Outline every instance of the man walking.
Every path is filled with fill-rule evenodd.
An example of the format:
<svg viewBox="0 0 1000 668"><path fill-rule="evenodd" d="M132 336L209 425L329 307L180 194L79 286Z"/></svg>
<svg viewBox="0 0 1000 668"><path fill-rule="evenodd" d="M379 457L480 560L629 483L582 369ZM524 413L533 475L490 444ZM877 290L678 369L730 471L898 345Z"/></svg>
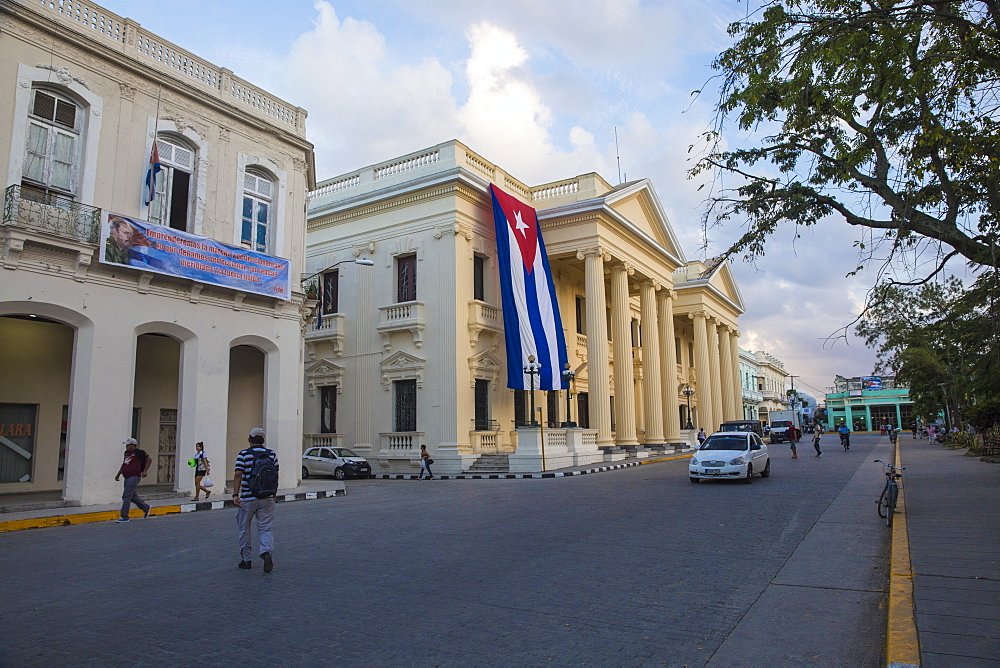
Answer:
<svg viewBox="0 0 1000 668"><path fill-rule="evenodd" d="M823 426L820 424L816 424L814 429L813 440L813 445L816 452L816 457L821 457L822 453L820 445L821 436L824 430Z"/></svg>
<svg viewBox="0 0 1000 668"><path fill-rule="evenodd" d="M142 478L146 477L151 460L143 450L137 448L137 441L133 438L129 438L124 442L125 450L123 462L115 478L116 482L125 477L120 517L116 522L120 523L129 522L129 513L132 502L144 512L144 518L148 518L152 508L142 500L135 490Z"/></svg>
<svg viewBox="0 0 1000 668"><path fill-rule="evenodd" d="M238 535L241 560L238 567L242 569L252 569L251 554L252 524L256 517L259 545L259 554L264 562L263 571L268 574L273 568L273 539L271 528L274 516L278 479L278 460L274 451L265 447L265 431L261 428L254 428L250 433L248 439L250 446L239 453L235 466L233 499L237 510Z"/></svg>

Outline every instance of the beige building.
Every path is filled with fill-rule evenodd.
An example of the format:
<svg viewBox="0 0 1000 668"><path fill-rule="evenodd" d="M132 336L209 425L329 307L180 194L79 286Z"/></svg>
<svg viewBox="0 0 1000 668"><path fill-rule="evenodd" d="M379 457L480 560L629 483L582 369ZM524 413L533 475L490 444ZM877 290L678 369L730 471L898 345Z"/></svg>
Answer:
<svg viewBox="0 0 1000 668"><path fill-rule="evenodd" d="M594 173L531 187L457 141L451 141L324 181L310 194L307 271L319 305L306 333L304 445L344 445L373 461L376 472L411 472L418 466L419 445L427 445L442 472L466 471L485 455L506 454L510 470L538 470L544 452L546 469L647 454L691 439L686 427L688 402L706 430L743 415L738 370L737 319L744 307L728 265L688 261L648 179L612 186ZM493 216L489 189L491 183L536 208L551 264L573 377L572 392L508 391Z"/></svg>
<svg viewBox="0 0 1000 668"><path fill-rule="evenodd" d="M252 426L264 426L280 457L285 485L298 479L301 431L303 294L297 292L304 256L306 193L313 184L312 147L305 139L305 112L95 4L6 0L0 4L0 173L5 191L0 248L0 492L47 492L73 503L102 503L121 497L121 484L114 481L125 439L132 435L155 460L146 484L179 490L193 490L192 474L185 461L203 440L217 479L231 478L232 463ZM101 248L113 243L99 227L109 212L162 225L195 244L223 243L233 266L245 261L251 251L288 265L295 279L279 297L102 260ZM143 177L155 140L162 165L155 198L147 207L142 194Z"/></svg>

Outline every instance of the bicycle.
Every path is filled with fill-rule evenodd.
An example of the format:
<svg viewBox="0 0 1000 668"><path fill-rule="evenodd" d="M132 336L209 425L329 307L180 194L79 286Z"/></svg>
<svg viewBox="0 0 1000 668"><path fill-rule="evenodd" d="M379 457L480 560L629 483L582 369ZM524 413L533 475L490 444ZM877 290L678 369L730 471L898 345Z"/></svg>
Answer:
<svg viewBox="0 0 1000 668"><path fill-rule="evenodd" d="M893 517L899 493L898 480L902 475L896 471L905 470L905 467L898 467L875 459L873 463L880 463L885 468L886 482L885 486L877 502L878 515L886 520L886 526L891 528L893 521Z"/></svg>

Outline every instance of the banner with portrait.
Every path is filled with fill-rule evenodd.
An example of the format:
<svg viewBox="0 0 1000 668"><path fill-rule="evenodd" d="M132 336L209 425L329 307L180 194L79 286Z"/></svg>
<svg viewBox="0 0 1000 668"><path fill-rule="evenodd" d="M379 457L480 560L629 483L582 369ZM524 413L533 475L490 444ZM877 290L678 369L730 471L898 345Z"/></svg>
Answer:
<svg viewBox="0 0 1000 668"><path fill-rule="evenodd" d="M240 291L290 300L290 261L162 226L107 212L102 214L100 259L101 263L122 265L146 271L187 279Z"/></svg>

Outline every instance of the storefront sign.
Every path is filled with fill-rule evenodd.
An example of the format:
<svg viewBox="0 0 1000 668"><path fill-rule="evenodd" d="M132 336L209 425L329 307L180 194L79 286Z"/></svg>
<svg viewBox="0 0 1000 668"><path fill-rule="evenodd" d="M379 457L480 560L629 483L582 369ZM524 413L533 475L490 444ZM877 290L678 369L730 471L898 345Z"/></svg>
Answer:
<svg viewBox="0 0 1000 668"><path fill-rule="evenodd" d="M100 261L109 264L123 265L143 270L286 300L290 299L290 264L288 260L221 243L214 240L104 211L102 218L101 238L106 240L100 251Z"/></svg>

